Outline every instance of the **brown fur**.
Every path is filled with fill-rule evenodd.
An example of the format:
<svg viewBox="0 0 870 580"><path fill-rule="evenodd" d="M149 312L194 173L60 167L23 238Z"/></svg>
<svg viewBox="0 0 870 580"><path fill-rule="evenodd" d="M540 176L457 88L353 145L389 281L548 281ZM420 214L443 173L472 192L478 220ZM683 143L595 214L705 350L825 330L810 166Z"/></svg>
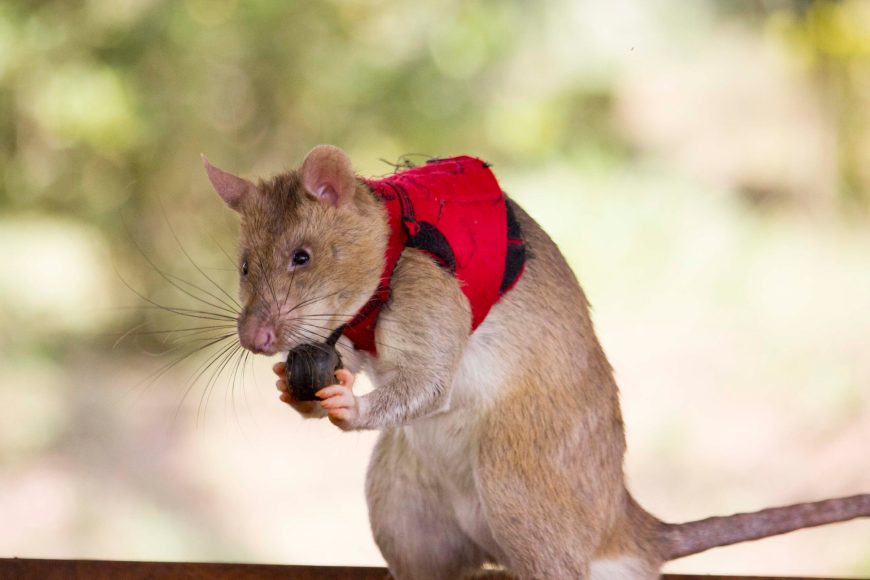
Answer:
<svg viewBox="0 0 870 580"><path fill-rule="evenodd" d="M418 250L405 249L392 280L393 297L380 316L376 330L379 354L376 358L357 352L342 338L346 365L351 371L367 370L377 388L359 399L359 416L340 425L348 429L379 429L382 433L370 463L366 492L374 536L395 578L455 578L479 569L484 562L498 563L520 578L655 579L663 561L719 545L870 513L870 496L674 526L663 524L643 510L626 491L623 475L625 443L617 390L612 371L596 337L584 294L556 245L526 213L516 208L528 250L527 271L470 337L470 307L455 278ZM351 316L373 293L383 266L387 231L384 211L362 182L349 180L350 163L337 148L316 148L303 165L302 175L294 170L262 183L237 206L242 216L241 255L249 257L249 274L242 277L241 294L245 307L239 319L240 330L269 321L280 329L278 351L322 337ZM292 272L287 268L293 250L300 247L311 248L312 264ZM323 416L316 403L294 406L306 416Z"/></svg>
<svg viewBox="0 0 870 580"><path fill-rule="evenodd" d="M387 233L383 209L362 184L348 206L338 209L327 206L311 196L302 193L300 176L294 171L260 182L253 193L243 201L240 208L241 218L240 259L248 260L248 274L241 277L240 295L244 308L238 321L240 332L252 325L272 322L280 339L275 350L288 350L293 343L310 341L318 335L327 336L329 332L320 327L334 328L362 306L377 286ZM291 272L289 266L294 250L305 247L311 251L312 260L308 266ZM299 328L297 324L305 315L316 315L307 328ZM309 303L290 312L291 307ZM289 337L293 331L302 336Z"/></svg>

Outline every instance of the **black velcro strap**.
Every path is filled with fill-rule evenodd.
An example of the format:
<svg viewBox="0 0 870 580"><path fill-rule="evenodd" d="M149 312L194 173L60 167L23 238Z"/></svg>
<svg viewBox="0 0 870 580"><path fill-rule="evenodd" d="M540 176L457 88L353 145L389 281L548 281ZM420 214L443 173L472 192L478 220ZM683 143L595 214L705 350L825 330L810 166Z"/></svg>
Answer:
<svg viewBox="0 0 870 580"><path fill-rule="evenodd" d="M522 237L522 230L520 225L516 218L514 210L514 203L509 198L505 197L505 201L507 216L507 249L504 274L500 287L500 294L507 292L515 283L522 272L526 257L526 251L524 241Z"/></svg>

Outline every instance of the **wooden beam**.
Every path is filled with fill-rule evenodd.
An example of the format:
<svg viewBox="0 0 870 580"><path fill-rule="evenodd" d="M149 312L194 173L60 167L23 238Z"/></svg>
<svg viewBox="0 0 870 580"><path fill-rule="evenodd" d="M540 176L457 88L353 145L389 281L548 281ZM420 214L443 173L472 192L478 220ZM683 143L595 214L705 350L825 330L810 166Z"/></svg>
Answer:
<svg viewBox="0 0 870 580"><path fill-rule="evenodd" d="M385 568L363 567L337 567L212 563L182 563L80 560L22 559L16 558L0 559L0 580L239 580L388 580L389 576ZM760 577L665 575L663 580L822 580L796 577L787 578ZM492 580L502 579L508 580L508 576L492 573L485 576Z"/></svg>

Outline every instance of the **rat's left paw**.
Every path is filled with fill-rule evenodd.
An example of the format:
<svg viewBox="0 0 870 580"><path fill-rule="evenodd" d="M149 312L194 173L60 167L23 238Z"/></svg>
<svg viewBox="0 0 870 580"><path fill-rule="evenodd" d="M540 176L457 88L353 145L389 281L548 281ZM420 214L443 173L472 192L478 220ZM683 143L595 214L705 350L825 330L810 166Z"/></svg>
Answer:
<svg viewBox="0 0 870 580"><path fill-rule="evenodd" d="M276 381L276 386L280 393L279 397L281 401L287 404L296 410L302 417L307 419L314 418L322 418L326 416L325 410L319 405L319 401L297 401L293 396L286 377L286 364L283 362L279 362L273 365L272 371L279 377Z"/></svg>
<svg viewBox="0 0 870 580"><path fill-rule="evenodd" d="M345 369L339 369L335 374L339 384L326 387L318 391L315 395L321 399L320 406L326 411L331 422L343 430L353 429L358 423L360 415L359 399L353 394L352 389L355 379L354 375Z"/></svg>

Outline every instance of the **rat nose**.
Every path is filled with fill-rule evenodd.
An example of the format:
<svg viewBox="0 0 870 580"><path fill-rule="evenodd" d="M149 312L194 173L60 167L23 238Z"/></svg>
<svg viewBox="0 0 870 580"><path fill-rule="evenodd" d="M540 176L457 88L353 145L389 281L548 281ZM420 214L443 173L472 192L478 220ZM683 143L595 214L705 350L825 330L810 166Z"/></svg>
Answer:
<svg viewBox="0 0 870 580"><path fill-rule="evenodd" d="M254 346L261 352L270 351L274 344L275 336L273 329L267 326L263 326L257 332L254 341Z"/></svg>
<svg viewBox="0 0 870 580"><path fill-rule="evenodd" d="M275 332L271 325L265 324L261 326L256 325L239 334L240 341L242 346L255 353L264 353L271 354L275 346Z"/></svg>

